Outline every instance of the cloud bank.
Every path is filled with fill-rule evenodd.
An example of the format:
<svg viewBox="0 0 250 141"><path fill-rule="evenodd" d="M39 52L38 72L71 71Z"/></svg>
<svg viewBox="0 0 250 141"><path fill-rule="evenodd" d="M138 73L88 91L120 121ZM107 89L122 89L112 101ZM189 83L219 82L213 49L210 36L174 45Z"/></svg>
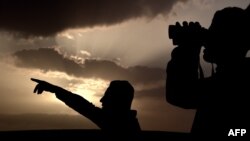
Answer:
<svg viewBox="0 0 250 141"><path fill-rule="evenodd" d="M52 48L38 48L40 49L28 50L23 50L15 52L13 55L16 58L15 65L19 67L30 68L40 69L44 71L57 71L64 72L68 74L76 77L91 78L100 78L106 80L125 79L130 81L133 83L149 83L163 81L165 78L165 70L160 68L151 68L142 66L138 66L126 68L119 65L114 62L106 60L91 60L85 59L84 64L80 64L71 59L67 58L60 54Z"/></svg>
<svg viewBox="0 0 250 141"><path fill-rule="evenodd" d="M53 35L59 32L69 28L84 27L91 27L99 25L109 25L119 23L133 18L144 17L152 17L156 16L160 14L167 14L172 8L174 4L180 1L187 1L185 0L70 0L72 1L66 0L35 0L5 0L0 2L0 20L1 18L0 26L0 30L4 30L8 31L17 32L26 35L44 36Z"/></svg>

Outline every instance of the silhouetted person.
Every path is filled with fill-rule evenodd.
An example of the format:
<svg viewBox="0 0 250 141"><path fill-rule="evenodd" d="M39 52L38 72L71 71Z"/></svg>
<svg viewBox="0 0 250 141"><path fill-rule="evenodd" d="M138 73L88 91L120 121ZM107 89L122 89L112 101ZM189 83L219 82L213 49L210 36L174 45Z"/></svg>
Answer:
<svg viewBox="0 0 250 141"><path fill-rule="evenodd" d="M172 52L172 57L167 67L166 96L167 101L172 104L187 109L197 109L191 132L194 135L198 136L205 135L204 137L215 136L228 136L230 129L245 129L249 132L249 109L250 79L250 58L246 57L247 52L250 48L249 23L249 7L245 10L235 7L229 7L216 12L213 18L211 26L207 29L201 27L199 23L188 22L183 22L183 26L176 22L176 25L171 27L169 36L173 39L173 43L178 46ZM212 71L213 73L210 77L204 78L199 59L200 52L202 45L205 48L203 57L205 61L216 65L216 69Z"/></svg>
<svg viewBox="0 0 250 141"><path fill-rule="evenodd" d="M51 84L45 81L40 80L31 78L31 80L38 83L34 89L34 93L40 94L44 91L49 91L47 92L55 93L56 97L62 101L67 105L76 111L89 119L93 122L104 131L104 132L109 138L114 139L118 136L117 140L132 140L137 137L141 129L138 121L136 117L137 112L135 110L131 110L131 106L134 94L134 89L131 84L127 81L116 80L111 82L104 95L100 101L102 104L102 108L97 107L82 97L78 95L72 93L60 87Z"/></svg>

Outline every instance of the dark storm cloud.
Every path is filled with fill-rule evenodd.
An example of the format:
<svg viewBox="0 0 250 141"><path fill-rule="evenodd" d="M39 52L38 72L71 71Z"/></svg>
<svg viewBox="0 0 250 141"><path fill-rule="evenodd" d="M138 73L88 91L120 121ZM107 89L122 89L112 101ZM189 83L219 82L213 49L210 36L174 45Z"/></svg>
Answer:
<svg viewBox="0 0 250 141"><path fill-rule="evenodd" d="M57 71L64 72L71 75L78 77L90 78L93 77L105 79L105 80L124 79L134 82L144 83L151 82L156 82L165 79L165 70L158 68L152 68L140 66L125 68L118 65L114 62L105 60L85 60L85 64L79 64L74 61L64 57L52 48L40 48L36 50L25 50L19 51L13 54L16 58L15 62L18 67L33 68L37 68L46 71L50 70L53 71Z"/></svg>
<svg viewBox="0 0 250 141"><path fill-rule="evenodd" d="M65 29L79 27L90 27L98 25L108 25L122 22L132 18L135 18L144 16L149 17L153 17L160 14L167 14L171 9L174 4L179 1L187 1L185 0L0 0L0 30L13 31L21 33L25 35L38 35L45 36L52 35Z"/></svg>

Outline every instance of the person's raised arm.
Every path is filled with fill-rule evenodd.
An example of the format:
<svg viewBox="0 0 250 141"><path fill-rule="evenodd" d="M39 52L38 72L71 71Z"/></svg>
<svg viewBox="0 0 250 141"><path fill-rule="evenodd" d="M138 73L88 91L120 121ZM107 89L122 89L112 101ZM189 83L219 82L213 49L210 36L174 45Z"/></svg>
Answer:
<svg viewBox="0 0 250 141"><path fill-rule="evenodd" d="M169 37L173 39L174 45L178 45L178 47L174 48L171 55L171 59L167 66L166 93L166 100L170 103L177 106L184 108L196 108L197 104L199 101L199 91L201 88L199 82L199 58L201 47L201 43L199 35L199 31L202 27L197 23L190 23L184 22L182 27L179 23L169 28Z"/></svg>
<svg viewBox="0 0 250 141"><path fill-rule="evenodd" d="M56 97L62 101L67 105L76 111L90 119L93 120L95 119L95 115L99 112L96 112L100 110L91 103L82 97L78 95L72 93L62 88L49 83L45 81L33 78L31 78L31 80L37 83L38 83L34 89L34 93L41 94L45 91L52 92L50 93L55 93Z"/></svg>

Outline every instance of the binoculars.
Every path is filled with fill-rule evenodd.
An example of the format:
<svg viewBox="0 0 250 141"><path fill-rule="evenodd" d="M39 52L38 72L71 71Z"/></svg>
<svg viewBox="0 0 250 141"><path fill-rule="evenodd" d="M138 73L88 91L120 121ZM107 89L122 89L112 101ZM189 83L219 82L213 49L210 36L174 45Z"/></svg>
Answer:
<svg viewBox="0 0 250 141"><path fill-rule="evenodd" d="M169 25L169 38L173 40L173 44L176 45L184 44L193 41L191 42L196 42L202 45L203 45L207 42L208 36L208 29L206 29L202 27L198 24L198 26L194 24L193 25L183 27L185 26L175 25Z"/></svg>

